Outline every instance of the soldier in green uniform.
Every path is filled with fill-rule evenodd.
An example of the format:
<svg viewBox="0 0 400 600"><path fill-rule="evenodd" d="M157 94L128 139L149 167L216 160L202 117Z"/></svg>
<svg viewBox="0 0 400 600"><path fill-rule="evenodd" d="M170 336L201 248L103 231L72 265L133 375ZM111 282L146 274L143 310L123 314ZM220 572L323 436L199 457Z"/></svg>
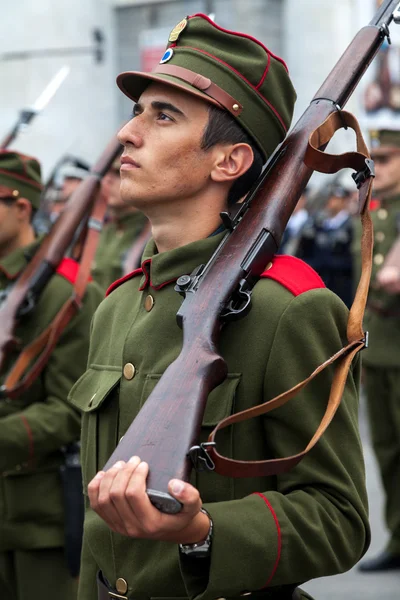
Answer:
<svg viewBox="0 0 400 600"><path fill-rule="evenodd" d="M373 270L364 327L369 333L369 347L363 355L365 388L373 446L378 462L385 495L385 516L390 535L386 548L377 556L360 564L360 571L371 572L400 568L400 395L400 296L386 291L380 284L378 275L383 265L386 256L400 233L400 131L382 130L371 132L371 153L375 163L376 176L374 182L374 193L380 200L380 207L372 213L374 229L374 243Z"/></svg>
<svg viewBox="0 0 400 600"><path fill-rule="evenodd" d="M134 207L123 202L120 195L120 159L118 159L104 178L102 184L102 191L107 199L109 221L105 224L101 234L95 258L91 270L93 279L106 291L110 285L124 274L124 264L127 259L132 246L148 224L146 217ZM143 250L145 244L144 240L141 250ZM132 269L139 265L132 265Z"/></svg>
<svg viewBox="0 0 400 600"><path fill-rule="evenodd" d="M63 447L80 438L80 413L66 401L69 389L82 372L87 358L90 320L101 299L101 292L94 283L88 286L82 307L66 328L40 376L35 380L28 390L14 400L2 394L0 405L0 597L11 600L54 599L71 600L76 597L77 581L69 574L64 553L64 511L60 473L60 468L64 460ZM19 276L40 245L42 239L36 238L32 225L33 212L39 208L41 188L40 164L36 159L14 152L2 151L0 155L0 294L2 302ZM61 263L59 271L53 276L32 312L21 319L14 334L24 347L38 337L52 321L72 292L76 262L67 259ZM0 376L1 386L19 353L16 348L8 357Z"/></svg>
<svg viewBox="0 0 400 600"><path fill-rule="evenodd" d="M87 504L79 600L174 598L205 600L246 596L272 599L309 598L297 585L310 579L347 570L357 562L370 543L363 461L357 423L359 364L356 360L345 387L342 404L326 434L304 460L288 474L271 477L232 479L215 474L193 472L191 484L172 480L168 490L185 505L178 515L161 514L149 501L146 491L147 464L138 457L117 464L106 473L101 469L167 367L181 351L182 335L174 317L183 299L173 290L176 279L209 260L222 238L220 212L242 197L290 125L295 96L285 63L253 37L224 30L203 14L185 18L171 33L167 49L154 73L123 73L117 80L124 93L137 102L132 120L118 134L124 149L121 161L121 197L145 213L151 222L153 239L145 247L141 269L113 285L94 317L87 371L71 390L70 399L83 412L82 465ZM341 347L346 336L347 309L308 265L294 257L279 257L255 287L251 311L245 318L222 328L220 350L228 366L228 378L210 394L202 423L202 442L215 424L227 415L266 401L307 377L313 370ZM293 401L270 414L222 431L218 443L220 452L244 460L286 456L300 451L314 434L322 417L332 378L332 369L327 370Z"/></svg>

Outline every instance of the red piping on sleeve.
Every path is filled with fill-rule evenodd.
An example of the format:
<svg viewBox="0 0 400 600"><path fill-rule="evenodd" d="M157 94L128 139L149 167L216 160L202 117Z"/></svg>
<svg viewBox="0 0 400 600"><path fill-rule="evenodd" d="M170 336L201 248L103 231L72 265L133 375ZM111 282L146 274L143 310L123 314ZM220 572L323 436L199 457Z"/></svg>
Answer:
<svg viewBox="0 0 400 600"><path fill-rule="evenodd" d="M29 449L28 462L31 466L32 465L34 457L34 443L33 434L30 426L28 421L24 415L20 415L20 417L25 428L28 436Z"/></svg>
<svg viewBox="0 0 400 600"><path fill-rule="evenodd" d="M282 545L281 530L279 522L277 516L268 499L261 493L255 491L254 495L258 495L265 503L269 509L274 519L277 531L277 557L271 573L266 584L263 589L264 589L270 585L273 578L277 570L281 555Z"/></svg>

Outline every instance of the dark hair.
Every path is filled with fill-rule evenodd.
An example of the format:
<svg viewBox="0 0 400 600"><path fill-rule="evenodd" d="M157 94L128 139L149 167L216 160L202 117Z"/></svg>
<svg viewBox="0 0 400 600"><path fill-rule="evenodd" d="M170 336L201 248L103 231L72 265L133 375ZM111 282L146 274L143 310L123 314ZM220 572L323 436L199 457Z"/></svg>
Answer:
<svg viewBox="0 0 400 600"><path fill-rule="evenodd" d="M202 150L207 150L219 143L245 143L251 146L254 155L254 159L252 164L246 172L234 182L230 189L228 196L228 205L232 204L240 200L250 189L253 184L260 174L263 166L263 160L261 152L256 144L249 135L235 120L229 113L213 105L209 106L209 119L203 135L201 146Z"/></svg>

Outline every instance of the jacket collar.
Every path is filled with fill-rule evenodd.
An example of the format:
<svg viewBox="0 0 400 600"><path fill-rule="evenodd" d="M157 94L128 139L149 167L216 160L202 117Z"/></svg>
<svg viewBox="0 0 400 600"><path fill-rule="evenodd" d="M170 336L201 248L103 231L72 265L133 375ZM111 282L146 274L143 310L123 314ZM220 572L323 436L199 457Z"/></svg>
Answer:
<svg viewBox="0 0 400 600"><path fill-rule="evenodd" d="M144 289L148 285L154 289L160 289L168 284L173 283L182 275L187 274L191 274L198 265L207 263L225 235L225 231L216 235L200 240L179 248L158 254L153 238L148 242L143 253L142 262L143 276L141 280L140 289Z"/></svg>

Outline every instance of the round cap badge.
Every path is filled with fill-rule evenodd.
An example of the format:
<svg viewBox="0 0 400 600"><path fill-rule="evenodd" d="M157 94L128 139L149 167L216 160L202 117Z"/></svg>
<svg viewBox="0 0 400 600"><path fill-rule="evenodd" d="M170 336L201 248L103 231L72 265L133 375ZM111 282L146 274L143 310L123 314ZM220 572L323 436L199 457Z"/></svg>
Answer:
<svg viewBox="0 0 400 600"><path fill-rule="evenodd" d="M169 42L173 42L177 41L179 37L182 32L186 27L188 22L186 17L184 19L179 22L173 29L170 34L169 38Z"/></svg>
<svg viewBox="0 0 400 600"><path fill-rule="evenodd" d="M162 58L161 59L159 64L163 64L167 62L171 59L173 55L173 51L172 48L170 48L166 50Z"/></svg>

